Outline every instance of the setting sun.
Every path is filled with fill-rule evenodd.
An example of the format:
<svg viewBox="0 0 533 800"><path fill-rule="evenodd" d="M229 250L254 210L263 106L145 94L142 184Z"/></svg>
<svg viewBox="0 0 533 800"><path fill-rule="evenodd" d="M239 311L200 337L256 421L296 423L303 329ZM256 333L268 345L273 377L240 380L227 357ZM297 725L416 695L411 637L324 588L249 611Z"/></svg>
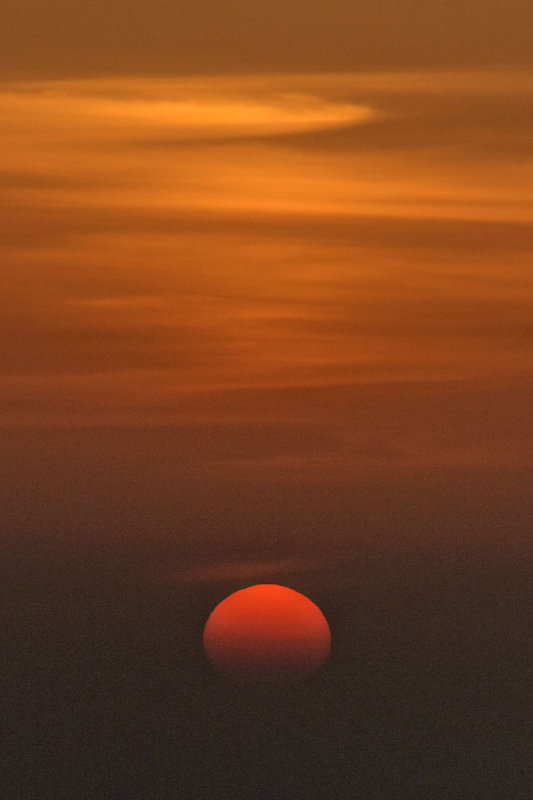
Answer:
<svg viewBox="0 0 533 800"><path fill-rule="evenodd" d="M205 626L203 639L206 655L216 669L230 677L255 682L274 682L301 678L311 674L321 667L327 658L330 650L330 631L327 621L318 607L303 595L289 588L273 584L260 584L243 589L232 594L215 607Z"/></svg>

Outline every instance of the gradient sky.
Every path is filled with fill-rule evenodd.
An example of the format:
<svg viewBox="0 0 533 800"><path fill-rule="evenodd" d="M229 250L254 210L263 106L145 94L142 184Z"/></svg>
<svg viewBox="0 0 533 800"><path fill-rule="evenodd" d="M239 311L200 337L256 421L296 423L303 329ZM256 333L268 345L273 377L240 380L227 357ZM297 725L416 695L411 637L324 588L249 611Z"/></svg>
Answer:
<svg viewBox="0 0 533 800"><path fill-rule="evenodd" d="M179 430L217 428L216 439L241 426L235 453L214 442L202 456L205 469L253 470L311 476L445 464L522 464L529 451L520 409L529 388L531 360L531 164L528 153L531 81L526 73L414 73L174 79L111 79L7 84L2 93L3 221L1 424L5 426L178 426Z"/></svg>
<svg viewBox="0 0 533 800"><path fill-rule="evenodd" d="M469 71L412 71L139 78L133 77L11 82L2 87L0 138L5 209L2 220L0 423L5 433L4 507L9 510L8 539L125 540L166 542L173 552L169 574L184 575L258 576L316 570L318 561L337 563L385 540L391 553L413 540L433 549L524 546L528 537L527 487L531 466L532 271L531 76L526 70L497 69Z"/></svg>
<svg viewBox="0 0 533 800"><path fill-rule="evenodd" d="M421 724L413 753L398 749L397 774L415 777L401 798L473 798L469 767L419 772L419 747L430 740L439 755L454 738L456 719L463 720L462 749L486 759L506 741L500 774L519 775L524 742L519 694L525 687L526 565L530 556L533 357L533 91L529 2L439 3L266 3L79 2L20 0L3 6L3 82L0 88L0 398L2 547L11 571L4 587L7 608L16 607L10 682L49 688L40 713L68 738L64 713L78 720L123 691L146 699L143 686L160 681L170 721L181 715L174 693L179 682L196 786L202 784L201 752L215 776L226 775L225 752L209 745L212 727L230 742L226 719L239 713L244 746L258 708L221 691L215 711L206 709L198 641L205 615L225 594L257 580L286 583L309 594L326 611L333 633L332 674L306 701L310 728L324 726L328 759L357 739L369 771L365 779L347 776L351 753L336 768L338 798L378 797L382 770L370 766L396 748L376 741L408 741L396 725L424 712L443 659L455 673L442 681L457 716L430 730ZM297 797L286 788L295 769L274 709L281 707L298 730L298 698L268 708L263 763L256 752L231 767L240 778L281 763L264 792L247 787L244 797ZM78 769L47 795L42 781L56 774L44 757L38 797L83 797ZM510 687L506 702L480 694L478 676L492 669L496 685ZM170 759L168 766L168 797L220 797L184 783L177 795ZM413 675L428 694L400 695L398 676ZM504 710L516 738L499 734L489 709ZM500 794L485 785L484 798L529 798L507 783ZM309 732L302 749L312 774L317 740ZM123 796L135 796L132 756ZM472 746L471 712L483 732ZM98 775L107 770L88 745ZM146 739L158 742L155 719Z"/></svg>

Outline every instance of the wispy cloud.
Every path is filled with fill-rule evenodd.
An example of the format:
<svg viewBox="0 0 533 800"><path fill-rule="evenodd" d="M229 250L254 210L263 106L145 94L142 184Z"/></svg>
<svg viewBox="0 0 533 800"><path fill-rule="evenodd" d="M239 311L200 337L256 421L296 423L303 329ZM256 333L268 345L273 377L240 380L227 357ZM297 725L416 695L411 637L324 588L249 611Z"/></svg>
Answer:
<svg viewBox="0 0 533 800"><path fill-rule="evenodd" d="M5 427L168 426L177 432L173 444L186 469L203 475L261 479L350 475L361 469L431 468L449 462L507 463L506 447L524 457L516 427L483 398L501 384L517 408L531 373L532 222L530 108L531 82L525 73L273 75L207 79L127 79L14 84L3 89L1 140L6 210L0 222L4 258L0 280L0 423ZM469 405L468 417L492 420L472 437L462 424L461 399ZM456 415L448 418L443 398L447 396Z"/></svg>
<svg viewBox="0 0 533 800"><path fill-rule="evenodd" d="M291 557L271 560L242 560L196 563L165 572L162 580L178 584L197 584L217 582L227 582L255 580L261 580L267 582L274 582L281 576L303 573L317 570L325 567L324 561L314 561L308 559Z"/></svg>

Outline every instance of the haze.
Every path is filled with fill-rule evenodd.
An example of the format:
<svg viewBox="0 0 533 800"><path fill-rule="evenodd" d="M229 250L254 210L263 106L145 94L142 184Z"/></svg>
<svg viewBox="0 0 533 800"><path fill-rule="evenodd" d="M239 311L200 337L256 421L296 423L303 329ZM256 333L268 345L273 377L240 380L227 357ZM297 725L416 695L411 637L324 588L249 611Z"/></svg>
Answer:
<svg viewBox="0 0 533 800"><path fill-rule="evenodd" d="M530 728L532 286L532 93L529 6L517 3L303 3L33 2L5 3L0 102L0 398L2 545L7 727L11 749L5 798L143 797L147 800L251 798L453 800L529 800L533 793ZM230 592L256 582L287 585L316 601L332 626L332 656L317 677L289 691L247 693L216 679L201 650L201 633L209 612Z"/></svg>

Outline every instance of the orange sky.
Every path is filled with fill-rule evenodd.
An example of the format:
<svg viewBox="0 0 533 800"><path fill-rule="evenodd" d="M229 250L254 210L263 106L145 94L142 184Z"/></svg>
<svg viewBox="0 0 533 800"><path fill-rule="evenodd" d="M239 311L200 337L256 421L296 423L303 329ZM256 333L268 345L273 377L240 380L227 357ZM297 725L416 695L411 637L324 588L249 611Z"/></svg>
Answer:
<svg viewBox="0 0 533 800"><path fill-rule="evenodd" d="M331 0L326 3L315 0L284 0L283 4L267 0L158 0L91 0L4 0L0 22L8 33L3 39L2 70L9 77L61 77L130 74L191 74L358 70L378 69L531 65L531 9L529 0L485 0L478 2L412 0L402 3L391 0L375 0L371 3L348 0Z"/></svg>
<svg viewBox="0 0 533 800"><path fill-rule="evenodd" d="M533 80L531 0L85 0L4 0L0 1L0 537L3 694L7 699L5 797L57 798L339 798L530 798L530 647L533 414ZM202 650L202 633L211 612L229 594L256 583L289 586L318 604L331 631L331 655L314 677L283 687L252 690L219 677Z"/></svg>
<svg viewBox="0 0 533 800"><path fill-rule="evenodd" d="M252 75L13 81L2 86L0 147L5 211L2 217L0 424L15 437L9 469L31 470L16 443L17 430L131 430L124 463L151 457L134 431L169 427L175 438L164 459L167 481L174 468L210 480L323 483L432 470L523 469L530 461L528 398L531 387L532 304L531 75L525 69L496 69ZM94 470L99 458L110 459L117 445L104 436L100 455L87 456ZM163 473L152 453L153 482Z"/></svg>

